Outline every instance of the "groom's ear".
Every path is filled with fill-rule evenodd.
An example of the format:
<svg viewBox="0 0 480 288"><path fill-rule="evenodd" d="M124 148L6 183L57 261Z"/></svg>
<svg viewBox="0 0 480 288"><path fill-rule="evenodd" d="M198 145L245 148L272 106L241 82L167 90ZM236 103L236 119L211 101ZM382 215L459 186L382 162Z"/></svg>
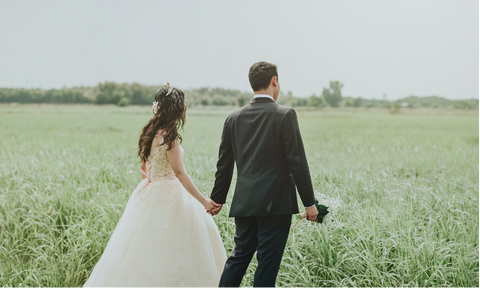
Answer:
<svg viewBox="0 0 480 288"><path fill-rule="evenodd" d="M275 87L278 86L278 78L277 76L273 76L271 80L271 86Z"/></svg>

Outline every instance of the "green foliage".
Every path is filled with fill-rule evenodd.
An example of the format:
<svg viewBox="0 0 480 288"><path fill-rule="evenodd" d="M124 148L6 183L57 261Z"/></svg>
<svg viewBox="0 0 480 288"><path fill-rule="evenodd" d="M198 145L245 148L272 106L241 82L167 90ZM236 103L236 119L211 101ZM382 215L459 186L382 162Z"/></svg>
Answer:
<svg viewBox="0 0 480 288"><path fill-rule="evenodd" d="M290 91L289 90L287 94L285 94L281 91L280 90L280 94L276 102L281 105L283 105L291 107L299 107L308 106L308 99L306 98L302 98L294 97L292 92Z"/></svg>
<svg viewBox="0 0 480 288"><path fill-rule="evenodd" d="M322 223L325 216L329 213L328 210L329 207L323 205L318 202L318 200L315 200L315 207L317 208L318 214L316 220L315 218L315 222Z"/></svg>
<svg viewBox="0 0 480 288"><path fill-rule="evenodd" d="M52 89L48 90L36 89L10 88L0 88L0 103L10 103L14 102L21 103L86 103L93 103L94 99L92 89L87 87L74 87L72 88Z"/></svg>
<svg viewBox="0 0 480 288"><path fill-rule="evenodd" d="M343 205L336 215L337 225L328 227L304 220L291 230L277 279L277 286L294 287L398 287L402 286L431 287L479 287L479 217L478 114L470 113L405 114L393 115L369 111L347 114L343 111L298 111L298 115L314 189L329 196L341 198ZM70 287L83 285L102 253L118 221L133 190L141 179L136 147L141 128L153 116L150 107L132 106L124 108L93 105L71 106L54 106L0 105L0 286L27 286ZM223 122L230 110L188 110L183 142L185 167L201 192L208 196L212 188ZM236 175L222 213L213 218L218 225L227 253L231 253L234 246L234 219L228 217ZM257 262L255 256L246 273L242 286L251 286Z"/></svg>
<svg viewBox="0 0 480 288"><path fill-rule="evenodd" d="M362 105L363 99L360 97L358 97L354 99L353 102L353 107L360 107Z"/></svg>
<svg viewBox="0 0 480 288"><path fill-rule="evenodd" d="M456 109L478 109L479 105L479 100L477 99L470 99L468 100L458 100L454 101L453 106Z"/></svg>
<svg viewBox="0 0 480 288"><path fill-rule="evenodd" d="M251 98L247 95L241 95L237 97L238 106L241 107L242 107L246 104L247 104L250 99Z"/></svg>
<svg viewBox="0 0 480 288"><path fill-rule="evenodd" d="M190 90L185 90L187 103L191 106L201 105L204 106L210 105L219 106L238 106L242 100L239 99L248 99L245 102L252 98L253 98L253 93L245 93L238 90L218 88L203 87L203 88L192 89Z"/></svg>
<svg viewBox="0 0 480 288"><path fill-rule="evenodd" d="M65 104L78 103L111 104L119 105L121 99L126 98L131 105L151 105L155 94L162 85L152 86L144 85L137 83L125 83L105 82L93 87L77 87L45 90L39 89L7 88L0 88L0 103L50 103ZM314 107L318 108L333 107L351 107L382 108L391 109L397 104L406 108L435 108L458 109L479 109L479 99L459 100L450 100L436 96L421 97L411 96L394 101L374 99L343 97L341 91L343 84L337 81L331 81L328 88L324 88L321 96L313 95L307 98L294 97L291 91L286 94L280 93L277 103L292 107ZM243 106L253 97L253 93L246 93L238 90L205 87L196 89L184 90L189 107L213 105L217 106ZM123 100L122 105L126 105L127 101Z"/></svg>
<svg viewBox="0 0 480 288"><path fill-rule="evenodd" d="M126 98L130 104L138 105L142 105L151 104L156 93L161 86L147 86L136 83L129 84L125 83L118 84L113 82L105 82L97 85L94 90L95 92L94 104L118 104L121 98Z"/></svg>
<svg viewBox="0 0 480 288"><path fill-rule="evenodd" d="M392 106L394 107L390 107L389 112L392 114L399 114L400 112L401 105L398 103L396 103Z"/></svg>
<svg viewBox="0 0 480 288"><path fill-rule="evenodd" d="M220 97L216 97L212 99L212 101L213 105L218 106L224 106L229 104L229 102L227 102L224 98Z"/></svg>
<svg viewBox="0 0 480 288"><path fill-rule="evenodd" d="M361 107L364 101L363 101L362 97L353 98L349 97L345 97L345 107L354 107L356 108Z"/></svg>
<svg viewBox="0 0 480 288"><path fill-rule="evenodd" d="M123 97L118 101L117 105L121 107L129 106L130 104L130 100L126 97L125 96Z"/></svg>
<svg viewBox="0 0 480 288"><path fill-rule="evenodd" d="M292 93L285 95L281 90L278 98L276 102L281 105L283 105L292 107L294 106L294 102L295 104L299 98L297 98L290 94Z"/></svg>
<svg viewBox="0 0 480 288"><path fill-rule="evenodd" d="M343 85L338 81L330 81L330 87L328 88L324 88L322 95L322 96L331 108L332 107L338 107L340 102L342 101L341 87L342 89Z"/></svg>
<svg viewBox="0 0 480 288"><path fill-rule="evenodd" d="M440 97L434 96L424 97L410 96L397 100L396 103L401 103L399 104L406 103L407 103L409 107L418 108L433 107L437 108L440 107L445 107L449 105L451 101L448 100Z"/></svg>
<svg viewBox="0 0 480 288"><path fill-rule="evenodd" d="M307 104L309 107L313 107L322 108L327 106L328 105L323 96L323 95L319 97L315 95L313 95L309 97Z"/></svg>

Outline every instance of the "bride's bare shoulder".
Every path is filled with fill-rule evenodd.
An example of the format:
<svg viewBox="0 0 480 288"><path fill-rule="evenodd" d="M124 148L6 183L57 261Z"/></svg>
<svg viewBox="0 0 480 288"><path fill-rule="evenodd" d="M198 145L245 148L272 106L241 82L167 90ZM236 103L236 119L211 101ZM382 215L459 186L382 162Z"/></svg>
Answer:
<svg viewBox="0 0 480 288"><path fill-rule="evenodd" d="M158 140L164 141L163 140L164 135L165 137L166 131L162 129L159 129L156 133L155 135L155 139Z"/></svg>

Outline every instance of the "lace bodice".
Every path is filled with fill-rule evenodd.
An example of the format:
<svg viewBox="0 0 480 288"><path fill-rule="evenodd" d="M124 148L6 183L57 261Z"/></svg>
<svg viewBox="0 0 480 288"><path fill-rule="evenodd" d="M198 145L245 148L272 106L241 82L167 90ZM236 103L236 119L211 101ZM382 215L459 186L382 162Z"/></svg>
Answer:
<svg viewBox="0 0 480 288"><path fill-rule="evenodd" d="M149 160L146 164L147 170L148 175L150 176L151 182L162 180L175 180L176 178L174 173L168 160L167 153L167 145L161 145L154 148L149 158ZM184 149L180 146L182 157L184 153Z"/></svg>

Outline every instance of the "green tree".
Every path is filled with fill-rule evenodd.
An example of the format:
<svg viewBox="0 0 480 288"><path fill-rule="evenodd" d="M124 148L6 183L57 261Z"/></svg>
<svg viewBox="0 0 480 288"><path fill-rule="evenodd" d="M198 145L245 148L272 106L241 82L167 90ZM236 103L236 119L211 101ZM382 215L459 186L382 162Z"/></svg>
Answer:
<svg viewBox="0 0 480 288"><path fill-rule="evenodd" d="M360 97L356 97L358 98L353 99L353 107L360 107L362 105L363 99Z"/></svg>
<svg viewBox="0 0 480 288"><path fill-rule="evenodd" d="M212 103L214 104L212 105L219 106L224 106L229 104L223 97L217 96L218 97L214 97Z"/></svg>
<svg viewBox="0 0 480 288"><path fill-rule="evenodd" d="M118 101L117 105L121 107L129 106L130 105L130 101L127 97L123 97Z"/></svg>
<svg viewBox="0 0 480 288"><path fill-rule="evenodd" d="M311 107L314 107L321 108L326 106L326 104L323 98L315 95L311 95L308 99L307 105Z"/></svg>
<svg viewBox="0 0 480 288"><path fill-rule="evenodd" d="M241 95L237 97L237 100L239 107L243 107L247 102L249 99L250 98L246 95Z"/></svg>
<svg viewBox="0 0 480 288"><path fill-rule="evenodd" d="M97 86L98 92L97 96L95 99L95 104L116 104L125 94L123 90L121 95L119 92L118 94L117 85L119 85L113 82L104 82L106 83L101 83Z"/></svg>
<svg viewBox="0 0 480 288"><path fill-rule="evenodd" d="M339 81L330 81L330 89L324 88L322 95L322 96L329 105L331 107L338 107L338 105L342 100L341 88L343 87L343 83L342 85Z"/></svg>
<svg viewBox="0 0 480 288"><path fill-rule="evenodd" d="M456 109L478 109L479 105L478 104L479 99L471 99L467 100L456 100L452 101L453 103L453 107Z"/></svg>
<svg viewBox="0 0 480 288"><path fill-rule="evenodd" d="M301 106L299 107L306 106L308 105L308 99L302 98L298 99L297 97L297 101L292 103L292 106L294 107Z"/></svg>

